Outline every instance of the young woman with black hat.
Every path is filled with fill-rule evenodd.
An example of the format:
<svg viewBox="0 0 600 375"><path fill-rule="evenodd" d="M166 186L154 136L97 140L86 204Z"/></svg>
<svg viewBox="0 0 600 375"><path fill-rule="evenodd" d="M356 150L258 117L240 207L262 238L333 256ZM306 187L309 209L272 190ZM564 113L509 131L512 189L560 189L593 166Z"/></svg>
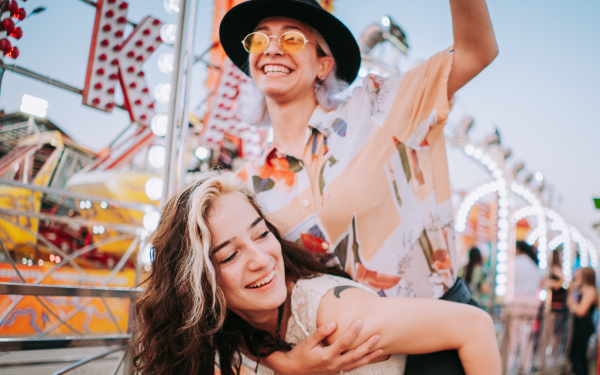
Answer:
<svg viewBox="0 0 600 375"><path fill-rule="evenodd" d="M454 227L443 129L454 93L485 68L496 56L498 51L485 0L450 0L453 23L454 46L401 76L387 77L367 76L362 87L354 89L349 98L340 101L339 92L357 77L361 60L358 45L347 27L313 0L249 0L234 7L225 15L220 26L221 43L229 58L252 78L256 89L240 107L246 120L255 124L270 123L274 130L274 141L265 147L261 158L245 165L237 174L254 189L258 202L286 239L300 244L312 251L326 253L356 280L383 296L439 298L466 303L470 302L470 294L456 275ZM422 356L409 356L406 374L464 374L456 350ZM265 361L279 373L319 373L305 370L305 358L312 358L303 345L284 356L274 353ZM322 362L322 369L331 369L332 358Z"/></svg>

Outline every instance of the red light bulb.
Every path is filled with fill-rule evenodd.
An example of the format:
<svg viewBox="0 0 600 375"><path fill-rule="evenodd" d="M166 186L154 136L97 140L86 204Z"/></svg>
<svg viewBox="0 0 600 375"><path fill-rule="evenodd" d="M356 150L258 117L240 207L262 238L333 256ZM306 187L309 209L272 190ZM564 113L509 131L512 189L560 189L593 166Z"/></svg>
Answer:
<svg viewBox="0 0 600 375"><path fill-rule="evenodd" d="M96 87L94 88L98 90L102 89L102 85L101 83L97 83L94 87Z"/></svg>
<svg viewBox="0 0 600 375"><path fill-rule="evenodd" d="M8 32L6 33L10 33L14 30L15 26L14 22L9 18L6 18L0 22L0 27L5 30Z"/></svg>
<svg viewBox="0 0 600 375"><path fill-rule="evenodd" d="M97 70L97 74L99 75L103 75L105 73L104 69L101 68Z"/></svg>
<svg viewBox="0 0 600 375"><path fill-rule="evenodd" d="M141 55L137 57L136 60L139 61L143 61L144 59L145 58Z"/></svg>
<svg viewBox="0 0 600 375"><path fill-rule="evenodd" d="M142 71L141 70L138 74L138 76L143 77L144 77L144 72Z"/></svg>
<svg viewBox="0 0 600 375"><path fill-rule="evenodd" d="M120 10L121 9L127 9L128 5L127 3L123 2L119 5Z"/></svg>
<svg viewBox="0 0 600 375"><path fill-rule="evenodd" d="M112 109L114 107L114 103L108 103L107 102L106 107Z"/></svg>
<svg viewBox="0 0 600 375"><path fill-rule="evenodd" d="M119 63L118 59L113 59L111 62L112 65L118 65Z"/></svg>
<svg viewBox="0 0 600 375"><path fill-rule="evenodd" d="M155 25L159 25L161 23L158 19L154 19L153 24Z"/></svg>
<svg viewBox="0 0 600 375"><path fill-rule="evenodd" d="M115 90L114 88L111 88L106 91L110 94L114 94Z"/></svg>
<svg viewBox="0 0 600 375"><path fill-rule="evenodd" d="M0 50L4 53L6 54L10 52L11 47L12 47L10 42L5 38L0 40Z"/></svg>
<svg viewBox="0 0 600 375"><path fill-rule="evenodd" d="M102 40L100 44L105 47L109 45L109 41L107 39L103 39L105 40Z"/></svg>
<svg viewBox="0 0 600 375"><path fill-rule="evenodd" d="M138 40L136 43L136 46L140 46L140 48L143 44L143 41L142 40Z"/></svg>
<svg viewBox="0 0 600 375"><path fill-rule="evenodd" d="M13 37L18 40L22 37L23 33L22 29L19 27L15 27L13 31L8 35L11 37Z"/></svg>
<svg viewBox="0 0 600 375"><path fill-rule="evenodd" d="M148 52L152 52L156 49L152 46L149 46L147 49Z"/></svg>
<svg viewBox="0 0 600 375"><path fill-rule="evenodd" d="M26 11L22 8L21 8L16 11L16 12L12 14L13 17L19 20L24 20L26 17Z"/></svg>
<svg viewBox="0 0 600 375"><path fill-rule="evenodd" d="M15 46L11 48L8 54L5 55L9 57L16 59L19 55L19 49Z"/></svg>
<svg viewBox="0 0 600 375"><path fill-rule="evenodd" d="M135 52L133 51L131 51L127 53L127 56L131 58L135 56Z"/></svg>
<svg viewBox="0 0 600 375"><path fill-rule="evenodd" d="M152 109L153 107L154 109L154 103L150 103L152 104L148 105L148 108Z"/></svg>
<svg viewBox="0 0 600 375"><path fill-rule="evenodd" d="M122 33L124 32L120 30L116 32L115 35L117 37L121 37L125 34Z"/></svg>
<svg viewBox="0 0 600 375"><path fill-rule="evenodd" d="M125 17L122 16L118 18L117 21L119 23L126 23L127 21Z"/></svg>
<svg viewBox="0 0 600 375"><path fill-rule="evenodd" d="M106 24L103 28L104 31L107 32L111 31L112 28L110 24Z"/></svg>
<svg viewBox="0 0 600 375"><path fill-rule="evenodd" d="M113 49L118 52L119 51L121 51L122 47L122 45L116 45Z"/></svg>
<svg viewBox="0 0 600 375"><path fill-rule="evenodd" d="M133 81L130 85L130 88L136 88L137 86L138 85L134 82Z"/></svg>
<svg viewBox="0 0 600 375"><path fill-rule="evenodd" d="M127 70L128 72L133 73L135 71L135 67L134 66L130 66Z"/></svg>
<svg viewBox="0 0 600 375"><path fill-rule="evenodd" d="M134 103L137 105L141 105L142 103L142 101L138 99L138 101L137 99Z"/></svg>
<svg viewBox="0 0 600 375"><path fill-rule="evenodd" d="M146 114L142 115L141 114L140 119L144 120L148 117L145 115Z"/></svg>
<svg viewBox="0 0 600 375"><path fill-rule="evenodd" d="M16 1L14 0L12 0L9 4L7 8L7 12L8 10L11 14L17 12L18 10L18 5Z"/></svg>
<svg viewBox="0 0 600 375"><path fill-rule="evenodd" d="M148 88L144 88L142 91L145 93L148 93L149 92Z"/></svg>
<svg viewBox="0 0 600 375"><path fill-rule="evenodd" d="M159 35L156 39L157 42L162 42L162 39Z"/></svg>
<svg viewBox="0 0 600 375"><path fill-rule="evenodd" d="M149 35L151 33L150 29L145 29L143 32L144 35Z"/></svg>
<svg viewBox="0 0 600 375"><path fill-rule="evenodd" d="M110 10L106 12L105 15L108 18L110 18L114 16L114 11L112 10Z"/></svg>
<svg viewBox="0 0 600 375"><path fill-rule="evenodd" d="M116 74L111 74L109 77L109 79L114 80L118 79L118 75Z"/></svg>
<svg viewBox="0 0 600 375"><path fill-rule="evenodd" d="M100 99L99 98L95 98L91 101L95 104L99 104L100 103Z"/></svg>
<svg viewBox="0 0 600 375"><path fill-rule="evenodd" d="M102 54L99 56L99 60L101 61L105 61L107 58L106 54Z"/></svg>

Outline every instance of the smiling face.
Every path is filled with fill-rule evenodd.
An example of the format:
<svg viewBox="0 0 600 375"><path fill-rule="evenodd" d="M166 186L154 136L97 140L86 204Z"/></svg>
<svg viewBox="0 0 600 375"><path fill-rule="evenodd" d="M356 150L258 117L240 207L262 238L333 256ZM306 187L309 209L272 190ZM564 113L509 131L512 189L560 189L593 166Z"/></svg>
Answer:
<svg viewBox="0 0 600 375"><path fill-rule="evenodd" d="M237 194L229 193L218 198L209 212L208 223L211 230L211 251L215 254L216 266L220 268L221 276L219 284L225 295L228 308L243 318L250 316L254 313L274 310L285 301L287 294L284 267L280 243L268 229L265 222L248 200Z"/></svg>
<svg viewBox="0 0 600 375"><path fill-rule="evenodd" d="M314 97L314 86L318 77L326 77L333 65L333 58L329 56L319 57L316 47L317 43L308 26L302 22L284 17L271 17L262 20L254 31L259 31L271 37L268 48L262 53L249 54L249 64L252 77L256 85L267 97L279 102L289 101L309 95ZM278 40L286 31L296 31L302 33L309 42L299 52L287 53L280 48Z"/></svg>

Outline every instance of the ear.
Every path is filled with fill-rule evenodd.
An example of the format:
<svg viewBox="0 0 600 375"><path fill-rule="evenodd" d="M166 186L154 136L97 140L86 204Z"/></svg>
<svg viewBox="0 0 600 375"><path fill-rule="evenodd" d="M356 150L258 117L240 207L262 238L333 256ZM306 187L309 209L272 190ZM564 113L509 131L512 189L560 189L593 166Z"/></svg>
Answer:
<svg viewBox="0 0 600 375"><path fill-rule="evenodd" d="M326 77L330 72L333 67L334 63L334 60L332 56L324 56L319 58L319 69L317 77Z"/></svg>

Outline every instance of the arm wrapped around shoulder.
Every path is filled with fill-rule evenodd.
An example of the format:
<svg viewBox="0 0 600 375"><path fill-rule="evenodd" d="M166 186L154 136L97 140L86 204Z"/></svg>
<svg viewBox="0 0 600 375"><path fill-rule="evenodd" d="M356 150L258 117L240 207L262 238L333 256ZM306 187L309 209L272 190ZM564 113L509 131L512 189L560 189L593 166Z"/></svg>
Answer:
<svg viewBox="0 0 600 375"><path fill-rule="evenodd" d="M382 337L376 347L383 350L384 355L397 353L412 354L420 354L454 349L458 352L467 375L480 374L500 374L501 370L499 350L497 345L494 326L491 317L484 311L472 306L439 300L402 298L382 298L359 288L333 288L323 298L319 306L317 317L317 325L330 321L336 321L339 326L338 331L342 332L356 320L362 320L363 328L351 347L376 333ZM335 334L328 338L328 344L337 338Z"/></svg>

